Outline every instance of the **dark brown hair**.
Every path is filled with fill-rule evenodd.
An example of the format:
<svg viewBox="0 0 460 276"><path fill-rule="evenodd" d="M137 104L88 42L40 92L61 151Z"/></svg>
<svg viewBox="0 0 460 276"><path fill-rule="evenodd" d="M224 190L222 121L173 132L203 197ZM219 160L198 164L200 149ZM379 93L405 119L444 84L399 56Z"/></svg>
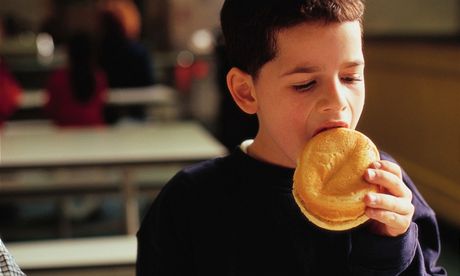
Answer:
<svg viewBox="0 0 460 276"><path fill-rule="evenodd" d="M221 25L225 41L225 45L227 56L231 66L235 66L256 78L261 67L276 56L276 35L280 30L294 26L306 22L323 22L326 24L334 22L338 22L357 21L362 22L362 18L364 11L364 4L363 0L226 0L221 11Z"/></svg>
<svg viewBox="0 0 460 276"><path fill-rule="evenodd" d="M94 52L94 47L92 38L89 34L80 32L71 36L68 42L68 51L70 70L70 81L74 98L76 98L79 103L88 103L95 95L96 79L95 75Z"/></svg>

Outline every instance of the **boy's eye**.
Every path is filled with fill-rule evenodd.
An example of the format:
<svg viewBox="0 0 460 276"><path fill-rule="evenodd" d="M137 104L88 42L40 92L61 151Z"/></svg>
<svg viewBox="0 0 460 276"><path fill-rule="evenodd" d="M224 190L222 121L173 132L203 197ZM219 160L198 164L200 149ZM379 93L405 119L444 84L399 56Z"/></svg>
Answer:
<svg viewBox="0 0 460 276"><path fill-rule="evenodd" d="M311 89L316 83L316 81L312 81L302 84L298 85L294 85L293 87L296 91L301 92L307 91Z"/></svg>
<svg viewBox="0 0 460 276"><path fill-rule="evenodd" d="M345 82L350 83L358 82L362 81L362 80L361 76L357 75L355 76L350 76L344 77L341 79Z"/></svg>

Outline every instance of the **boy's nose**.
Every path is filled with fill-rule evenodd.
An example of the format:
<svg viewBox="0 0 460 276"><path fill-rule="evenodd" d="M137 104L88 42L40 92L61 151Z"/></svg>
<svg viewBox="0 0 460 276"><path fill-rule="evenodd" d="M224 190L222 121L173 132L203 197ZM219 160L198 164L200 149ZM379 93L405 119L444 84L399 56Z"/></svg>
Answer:
<svg viewBox="0 0 460 276"><path fill-rule="evenodd" d="M339 82L334 82L325 88L323 95L318 104L321 112L340 112L346 110L348 105L346 94L347 92L345 87Z"/></svg>

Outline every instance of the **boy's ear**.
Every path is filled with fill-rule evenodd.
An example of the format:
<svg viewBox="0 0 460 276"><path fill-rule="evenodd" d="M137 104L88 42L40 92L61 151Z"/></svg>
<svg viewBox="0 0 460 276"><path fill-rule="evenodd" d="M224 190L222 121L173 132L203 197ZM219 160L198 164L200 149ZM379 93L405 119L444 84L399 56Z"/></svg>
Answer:
<svg viewBox="0 0 460 276"><path fill-rule="evenodd" d="M257 111L257 100L254 87L252 76L237 68L233 66L227 74L226 80L228 88L234 100L239 107L246 113L251 114L255 114Z"/></svg>

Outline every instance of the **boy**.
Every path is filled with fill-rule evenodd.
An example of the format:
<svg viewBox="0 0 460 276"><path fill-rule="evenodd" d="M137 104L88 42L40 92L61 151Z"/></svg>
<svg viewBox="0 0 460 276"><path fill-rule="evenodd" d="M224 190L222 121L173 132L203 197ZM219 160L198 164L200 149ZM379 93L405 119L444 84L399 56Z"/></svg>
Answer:
<svg viewBox="0 0 460 276"><path fill-rule="evenodd" d="M297 157L306 142L322 130L337 127L356 128L364 103L364 61L361 42L361 22L364 6L360 0L272 0L260 1L226 0L221 12L221 21L228 54L233 66L227 76L227 84L235 101L244 112L258 115L259 129L254 141L246 141L230 155L190 167L177 174L164 188L147 214L138 233L137 275L428 275L445 275L445 271L435 265L440 249L437 224L433 213L409 179L387 154L382 153L382 160L372 165L363 177L369 182L383 186L388 193L368 194L365 201L371 222L361 227L342 232L320 230L303 217L292 196L292 179Z"/></svg>

